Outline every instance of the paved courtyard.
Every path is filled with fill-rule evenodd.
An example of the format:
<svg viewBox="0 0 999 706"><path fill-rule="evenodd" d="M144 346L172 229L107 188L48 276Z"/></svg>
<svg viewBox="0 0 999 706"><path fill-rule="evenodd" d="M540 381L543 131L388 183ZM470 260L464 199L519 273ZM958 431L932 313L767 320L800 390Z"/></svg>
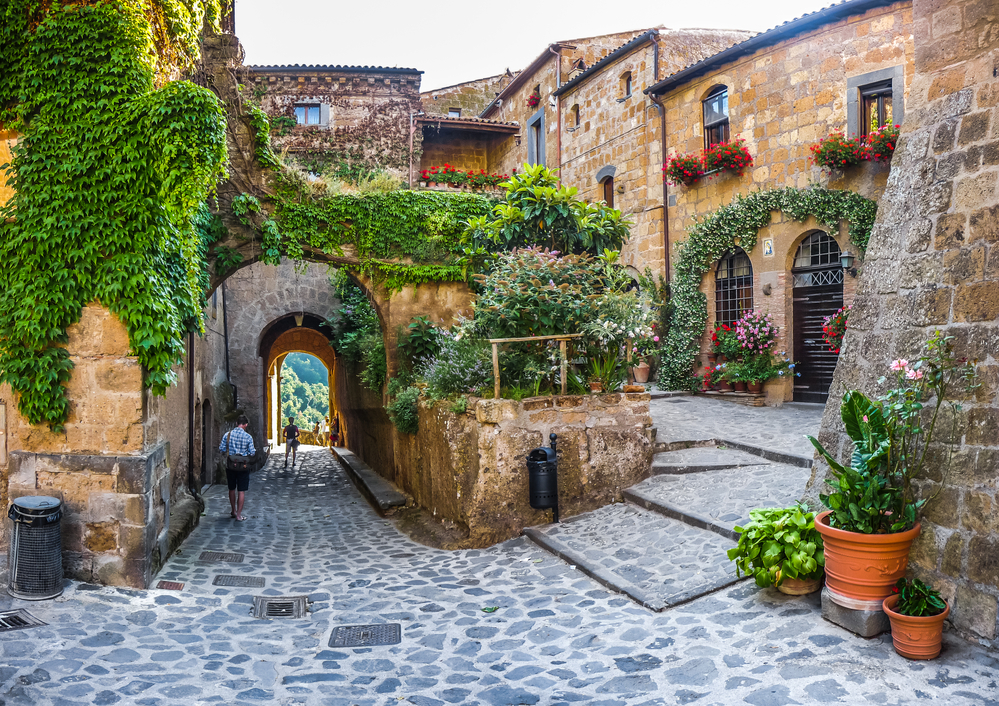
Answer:
<svg viewBox="0 0 999 706"><path fill-rule="evenodd" d="M999 694L999 656L946 634L943 657L932 663L912 663L895 655L888 636L866 641L820 619L817 597L788 597L743 581L658 613L608 589L523 537L484 550L442 551L415 544L371 510L327 451L304 452L301 468L285 470L277 458L252 478L245 523L231 521L224 487L209 490L207 516L157 578L184 583L183 591L137 591L71 583L62 598L36 604L0 597L0 609L25 608L49 625L2 634L0 638L0 705L61 705L327 704L331 705L558 704L754 704L758 706L825 703L909 705L926 701L953 704L995 704ZM335 627L385 623L401 625L400 643L359 649L329 646ZM302 619L261 619L250 616L255 596L309 596L309 613ZM260 588L216 586L224 575L264 580ZM242 563L201 561L203 551L243 554ZM706 570L695 553L674 578L681 584L690 573ZM642 550L640 532L620 552Z"/></svg>

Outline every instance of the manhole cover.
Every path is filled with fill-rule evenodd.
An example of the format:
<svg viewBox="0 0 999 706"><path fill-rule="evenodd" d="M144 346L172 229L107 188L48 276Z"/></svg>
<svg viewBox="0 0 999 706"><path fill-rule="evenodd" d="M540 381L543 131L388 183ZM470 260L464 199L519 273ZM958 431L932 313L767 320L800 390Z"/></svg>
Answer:
<svg viewBox="0 0 999 706"><path fill-rule="evenodd" d="M201 553L198 561L217 562L242 563L244 559L244 555L240 553L231 553L206 551Z"/></svg>
<svg viewBox="0 0 999 706"><path fill-rule="evenodd" d="M257 618L274 619L289 618L293 619L306 617L307 596L283 597L254 597L253 617Z"/></svg>
<svg viewBox="0 0 999 706"><path fill-rule="evenodd" d="M374 624L376 625L344 626L335 628L329 642L329 647L361 647L399 644L401 640L401 624Z"/></svg>
<svg viewBox="0 0 999 706"><path fill-rule="evenodd" d="M216 575L212 585L219 586L242 587L265 587L265 578L261 577L230 575Z"/></svg>
<svg viewBox="0 0 999 706"><path fill-rule="evenodd" d="M169 581L162 580L157 583L156 589L165 590L174 590L179 591L183 589L185 583Z"/></svg>
<svg viewBox="0 0 999 706"><path fill-rule="evenodd" d="M13 611L0 612L0 632L43 626L48 625L23 609Z"/></svg>

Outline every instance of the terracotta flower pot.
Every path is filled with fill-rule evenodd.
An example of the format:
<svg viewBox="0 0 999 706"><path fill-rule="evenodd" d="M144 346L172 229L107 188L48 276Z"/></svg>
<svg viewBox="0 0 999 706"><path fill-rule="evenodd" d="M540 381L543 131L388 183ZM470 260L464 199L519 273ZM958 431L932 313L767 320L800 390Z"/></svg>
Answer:
<svg viewBox="0 0 999 706"><path fill-rule="evenodd" d="M600 393L602 390L602 382L589 382L590 393Z"/></svg>
<svg viewBox="0 0 999 706"><path fill-rule="evenodd" d="M734 391L737 392L741 392L743 393L747 391L747 384L743 381L736 381L733 383Z"/></svg>
<svg viewBox="0 0 999 706"><path fill-rule="evenodd" d="M911 544L920 532L921 524L905 532L890 534L863 534L830 527L828 518L831 512L826 510L815 517L815 528L823 537L825 560L826 586L833 601L844 607L859 610L879 610L883 600L890 595L895 584L906 572Z"/></svg>
<svg viewBox="0 0 999 706"><path fill-rule="evenodd" d="M891 624L891 633L895 649L901 656L915 660L928 660L938 656L941 650L943 623L950 613L949 603L942 613L932 616L909 616L896 612L894 608L900 596L894 593L883 600L882 606Z"/></svg>
<svg viewBox="0 0 999 706"><path fill-rule="evenodd" d="M762 392L763 383L759 382L748 382L747 385L748 392L756 394Z"/></svg>
<svg viewBox="0 0 999 706"><path fill-rule="evenodd" d="M718 355L715 353L707 353L707 361L709 365L714 365L717 363Z"/></svg>
<svg viewBox="0 0 999 706"><path fill-rule="evenodd" d="M635 382L642 383L648 382L650 367L644 360L639 365L632 368Z"/></svg>
<svg viewBox="0 0 999 706"><path fill-rule="evenodd" d="M817 591L822 587L823 578L821 577L813 579L797 579L785 578L777 588L779 592L789 595L807 595Z"/></svg>
<svg viewBox="0 0 999 706"><path fill-rule="evenodd" d="M727 381L721 381L716 385L716 389L720 392L732 392L732 385Z"/></svg>

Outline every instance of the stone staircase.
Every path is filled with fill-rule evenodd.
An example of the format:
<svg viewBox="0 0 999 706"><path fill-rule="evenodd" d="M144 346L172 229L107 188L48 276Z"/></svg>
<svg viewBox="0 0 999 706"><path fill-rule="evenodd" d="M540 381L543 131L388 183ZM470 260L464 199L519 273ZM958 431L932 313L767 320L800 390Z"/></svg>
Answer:
<svg viewBox="0 0 999 706"><path fill-rule="evenodd" d="M654 455L651 477L623 492L625 502L604 507L559 523L524 529L525 536L609 588L619 591L651 610L662 611L733 584L739 580L725 552L739 540L734 528L746 523L753 508L790 506L802 496L811 473L811 459L735 442L700 440L692 442L673 442Z"/></svg>

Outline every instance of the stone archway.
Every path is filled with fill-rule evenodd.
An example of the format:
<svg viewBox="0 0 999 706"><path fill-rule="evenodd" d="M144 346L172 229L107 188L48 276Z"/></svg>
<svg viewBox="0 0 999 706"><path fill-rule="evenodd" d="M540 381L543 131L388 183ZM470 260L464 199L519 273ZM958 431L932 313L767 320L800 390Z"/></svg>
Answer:
<svg viewBox="0 0 999 706"><path fill-rule="evenodd" d="M335 388L335 378L337 371L336 355L327 337L314 328L303 325L288 329L278 334L262 353L266 383L265 392L266 402L265 406L266 434L274 443L280 440L281 412L281 384L280 367L285 356L292 352L311 354L323 363L329 374L329 408L331 417L336 409Z"/></svg>

